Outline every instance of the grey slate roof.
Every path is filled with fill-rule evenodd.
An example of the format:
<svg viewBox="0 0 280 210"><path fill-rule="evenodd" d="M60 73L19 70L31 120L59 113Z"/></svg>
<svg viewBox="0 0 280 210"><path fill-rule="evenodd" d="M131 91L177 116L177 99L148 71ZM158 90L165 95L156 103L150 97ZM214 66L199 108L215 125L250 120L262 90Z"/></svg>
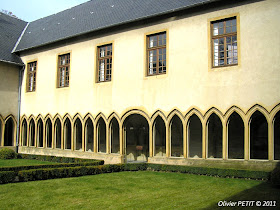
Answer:
<svg viewBox="0 0 280 210"><path fill-rule="evenodd" d="M20 58L16 55L11 53L21 34L27 24L27 22L18 19L5 14L0 12L0 61L23 65L21 64L23 64Z"/></svg>
<svg viewBox="0 0 280 210"><path fill-rule="evenodd" d="M197 5L206 4L216 0L92 0L87 2L66 10L50 16L31 22L24 33L15 51L17 52L51 43L57 41L102 29L123 24L172 12L181 10L187 8L193 7Z"/></svg>

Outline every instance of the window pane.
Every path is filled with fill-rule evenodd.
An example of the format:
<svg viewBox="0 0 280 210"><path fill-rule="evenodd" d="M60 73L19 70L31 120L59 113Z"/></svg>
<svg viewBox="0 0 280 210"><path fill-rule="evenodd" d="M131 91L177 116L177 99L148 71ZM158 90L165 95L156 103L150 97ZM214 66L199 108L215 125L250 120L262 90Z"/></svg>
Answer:
<svg viewBox="0 0 280 210"><path fill-rule="evenodd" d="M219 44L224 44L224 38L220 38L219 40Z"/></svg>
<svg viewBox="0 0 280 210"><path fill-rule="evenodd" d="M224 28L219 28L219 33L218 31L219 35L224 33Z"/></svg>
<svg viewBox="0 0 280 210"><path fill-rule="evenodd" d="M149 47L156 47L157 45L157 36L150 36L149 39Z"/></svg>
<svg viewBox="0 0 280 210"><path fill-rule="evenodd" d="M105 47L101 47L103 48L100 48L100 55L98 56L102 57L105 57L105 50L106 52Z"/></svg>

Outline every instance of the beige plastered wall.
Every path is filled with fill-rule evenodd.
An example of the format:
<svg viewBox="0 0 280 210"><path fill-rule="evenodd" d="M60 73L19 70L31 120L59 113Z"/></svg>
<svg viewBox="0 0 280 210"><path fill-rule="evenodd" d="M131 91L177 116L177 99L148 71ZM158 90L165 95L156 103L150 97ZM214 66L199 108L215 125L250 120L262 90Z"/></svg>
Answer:
<svg viewBox="0 0 280 210"><path fill-rule="evenodd" d="M224 113L235 104L246 113L254 104L259 104L270 112L280 101L280 37L279 27L280 23L280 5L278 0L268 0L192 16L180 19L169 20L163 23L97 38L31 54L21 57L25 64L31 61L37 60L37 79L35 92L26 92L26 70L23 78L21 111L21 115L40 115L44 116L48 114L55 116L58 112L62 117L67 113L73 116L78 112L83 118L88 112L95 116L102 112L107 118L113 112L122 117L128 110L139 109L151 116L156 110L160 110L167 115L174 109L180 110L184 114L194 106L204 114L213 106ZM232 15L238 15L239 21L238 32L239 55L238 66L211 69L211 57L209 25L211 20ZM146 53L145 40L147 34L160 31L167 31L167 74L158 76L146 76ZM96 48L104 43L113 43L113 58L112 81L100 83L96 83ZM70 77L70 85L66 88L57 88L57 55L71 52ZM8 101L1 100L0 110ZM7 110L15 110L16 103ZM17 97L16 93L12 92L13 97Z"/></svg>
<svg viewBox="0 0 280 210"><path fill-rule="evenodd" d="M19 75L19 68L18 66L6 63L0 61L0 115L1 115L3 120L12 115L13 119L17 119L18 107L18 95Z"/></svg>

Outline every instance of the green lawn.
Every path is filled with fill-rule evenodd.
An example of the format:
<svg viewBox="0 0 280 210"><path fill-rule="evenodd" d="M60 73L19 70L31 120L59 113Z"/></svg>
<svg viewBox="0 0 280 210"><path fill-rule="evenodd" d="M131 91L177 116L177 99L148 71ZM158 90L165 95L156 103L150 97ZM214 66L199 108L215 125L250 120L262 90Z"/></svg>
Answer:
<svg viewBox="0 0 280 210"><path fill-rule="evenodd" d="M50 164L55 164L54 162L42 161L36 160L20 159L10 159L4 160L0 159L0 167L13 166L22 166L33 165Z"/></svg>
<svg viewBox="0 0 280 210"><path fill-rule="evenodd" d="M221 200L233 201L244 200L277 200L279 208L280 204L280 190L263 181L259 181L240 179L230 179L175 173L170 173L144 171L140 172L123 172L80 177L21 183L16 183L0 185L0 209L176 209L198 209L205 208L212 209L217 207L217 202Z"/></svg>

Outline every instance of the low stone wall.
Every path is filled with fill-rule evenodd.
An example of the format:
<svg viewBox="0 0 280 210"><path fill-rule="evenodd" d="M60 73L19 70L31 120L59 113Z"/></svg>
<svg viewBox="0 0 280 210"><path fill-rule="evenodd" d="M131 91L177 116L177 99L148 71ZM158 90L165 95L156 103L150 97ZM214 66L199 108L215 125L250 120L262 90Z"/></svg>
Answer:
<svg viewBox="0 0 280 210"><path fill-rule="evenodd" d="M174 165L179 165L196 166L203 167L224 168L239 169L256 170L260 170L269 171L273 170L280 161L258 160L234 160L212 159L193 159L177 158L157 157L150 157L148 160L149 163L161 164Z"/></svg>
<svg viewBox="0 0 280 210"><path fill-rule="evenodd" d="M164 156L160 157L148 157L148 163L160 164L175 165L182 165L203 167L224 168L240 169L255 170L262 170L269 171L273 170L280 161L260 160L234 160L212 159L189 159L177 157L167 157ZM91 152L78 151L55 149L42 148L32 147L19 147L18 150L19 153L27 154L56 156L67 157L82 158L89 159L104 160L106 164L111 164L126 163L126 159L125 155L115 154L95 153Z"/></svg>
<svg viewBox="0 0 280 210"><path fill-rule="evenodd" d="M106 165L107 164L111 164L124 163L124 158L119 154L110 154L98 153L79 151L66 150L56 149L39 148L35 147L19 147L18 152L19 153L25 154L42 155L56 156L65 157L81 158L88 159L104 160Z"/></svg>

